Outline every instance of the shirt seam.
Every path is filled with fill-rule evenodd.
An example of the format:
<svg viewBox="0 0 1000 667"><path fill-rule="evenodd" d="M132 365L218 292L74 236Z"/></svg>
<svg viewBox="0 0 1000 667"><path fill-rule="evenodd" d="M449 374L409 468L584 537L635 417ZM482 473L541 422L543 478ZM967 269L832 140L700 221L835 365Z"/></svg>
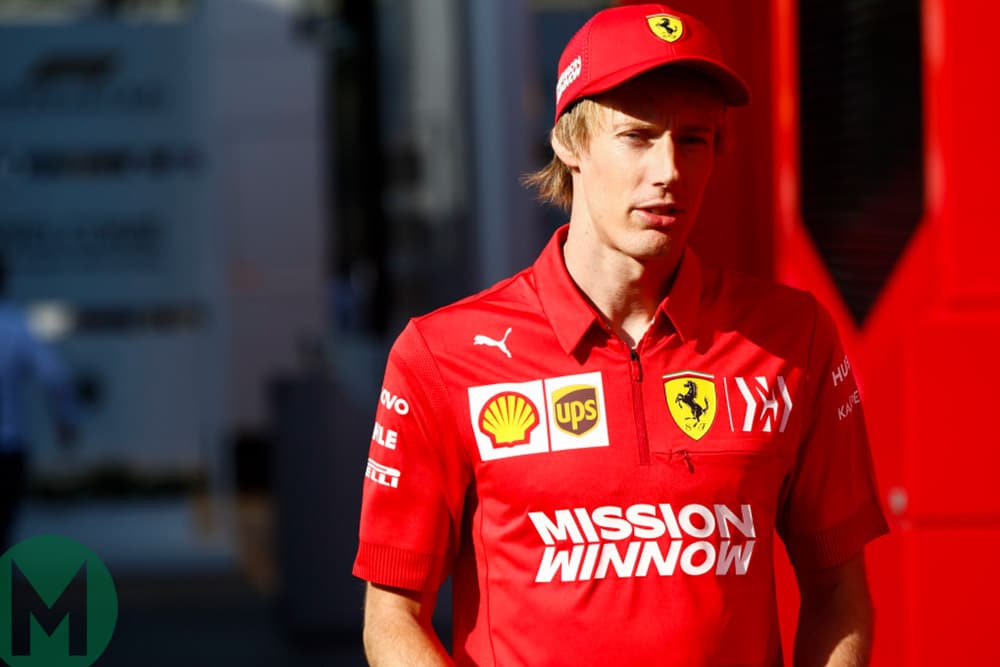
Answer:
<svg viewBox="0 0 1000 667"><path fill-rule="evenodd" d="M410 321L412 328L422 348L421 352L429 361L435 375L434 380L442 392L441 398L446 405L445 410L434 409L432 419L437 433L449 433L457 446L462 463L469 472L470 483L474 483L474 470L471 459L457 429L458 422L448 389L437 361L415 319ZM452 512L453 525L458 527L454 540L453 549L451 536L441 563L441 571L437 573L436 585L440 586L448 576L452 576L454 569L454 561L461 549L461 523L466 493L464 492L453 507L450 498L446 498L450 512ZM444 430L442 416L446 411L450 418L450 428ZM443 489L448 487L448 481L439 475L439 482ZM410 365L406 363L408 373L412 375ZM453 512L458 507L458 513Z"/></svg>
<svg viewBox="0 0 1000 667"><path fill-rule="evenodd" d="M818 418L816 403L819 394L820 378L820 364L814 361L820 322L819 303L813 296L811 300L813 308L813 323L806 355L806 365L803 375L803 385L802 398L807 407L808 420L804 419L797 420L795 436L791 441L801 443L804 437L808 434L810 425ZM792 461L798 461L798 451Z"/></svg>
<svg viewBox="0 0 1000 667"><path fill-rule="evenodd" d="M419 327L418 323L414 319L413 324L414 332L418 335L424 352L434 368L437 382L442 390L446 399L450 399L450 394L437 361ZM460 444L459 449L463 460L471 469L472 461L468 451L462 442L457 431L457 426L459 422L453 404L452 400L445 400L447 411L451 418L451 430L455 440ZM437 412L435 412L434 417L435 422L439 429L442 424Z"/></svg>
<svg viewBox="0 0 1000 667"><path fill-rule="evenodd" d="M490 586L489 581L490 574L489 557L487 553L486 542L483 536L483 530L485 511L483 505L485 499L480 498L479 503L480 511L478 519L478 532L479 542L482 546L483 558L484 580L485 584L483 594L486 598L485 605L487 635L494 667L498 664L492 622Z"/></svg>

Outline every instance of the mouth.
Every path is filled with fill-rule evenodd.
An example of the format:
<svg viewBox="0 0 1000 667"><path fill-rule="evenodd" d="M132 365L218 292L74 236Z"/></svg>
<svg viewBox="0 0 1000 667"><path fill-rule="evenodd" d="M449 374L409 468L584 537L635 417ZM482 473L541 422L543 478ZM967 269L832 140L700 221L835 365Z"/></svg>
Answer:
<svg viewBox="0 0 1000 667"><path fill-rule="evenodd" d="M684 209L674 204L663 204L661 205L642 206L635 209L641 219L647 224L656 227L667 227L673 225L684 212Z"/></svg>

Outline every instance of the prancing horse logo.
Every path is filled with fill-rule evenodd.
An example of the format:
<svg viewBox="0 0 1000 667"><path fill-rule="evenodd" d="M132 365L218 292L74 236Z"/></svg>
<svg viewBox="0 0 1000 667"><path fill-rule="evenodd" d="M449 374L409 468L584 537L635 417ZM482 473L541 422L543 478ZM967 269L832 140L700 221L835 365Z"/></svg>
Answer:
<svg viewBox="0 0 1000 667"><path fill-rule="evenodd" d="M697 386L693 381L689 380L684 383L686 393L677 395L675 401L678 405L683 404L687 406L691 412L691 416L686 418L688 420L694 420L696 426L701 423L701 418L709 409L709 403L707 398L704 399L704 406L697 404Z"/></svg>
<svg viewBox="0 0 1000 667"><path fill-rule="evenodd" d="M680 18L667 14L657 14L646 17L648 25L653 34L660 39L666 42L671 43L675 42L681 38L684 32L684 25Z"/></svg>
<svg viewBox="0 0 1000 667"><path fill-rule="evenodd" d="M663 376L665 397L668 408L674 421L681 430L692 439L699 440L706 435L711 427L717 412L717 406L714 377L708 374L692 371L684 371Z"/></svg>

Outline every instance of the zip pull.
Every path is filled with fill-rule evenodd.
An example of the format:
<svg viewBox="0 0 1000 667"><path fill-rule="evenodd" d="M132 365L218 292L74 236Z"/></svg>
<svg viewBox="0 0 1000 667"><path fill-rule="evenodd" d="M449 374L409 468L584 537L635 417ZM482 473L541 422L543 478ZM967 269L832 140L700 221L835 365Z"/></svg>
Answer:
<svg viewBox="0 0 1000 667"><path fill-rule="evenodd" d="M678 451L684 460L688 468L690 474L694 474L694 467L688 450L684 449Z"/></svg>
<svg viewBox="0 0 1000 667"><path fill-rule="evenodd" d="M630 348L630 367L633 379L637 381L642 381L643 378L642 369L638 352L635 348Z"/></svg>

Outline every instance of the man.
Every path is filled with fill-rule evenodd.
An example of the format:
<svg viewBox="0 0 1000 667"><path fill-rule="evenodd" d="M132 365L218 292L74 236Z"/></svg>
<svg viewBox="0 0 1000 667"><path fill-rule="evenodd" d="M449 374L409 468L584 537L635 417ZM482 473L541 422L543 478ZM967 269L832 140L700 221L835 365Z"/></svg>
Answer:
<svg viewBox="0 0 1000 667"><path fill-rule="evenodd" d="M803 596L794 658L797 665L864 665L869 657L872 615L863 559L864 545L887 529L877 498L861 409L838 415L838 408L856 399L856 386L829 315L806 293L706 266L686 245L712 166L727 107L748 103L747 85L723 62L715 36L699 20L659 4L602 10L573 37L560 59L552 164L531 178L545 198L570 206L570 223L558 231L532 267L471 298L410 322L390 354L370 453L355 574L369 581L364 642L373 665L782 665L772 561L775 528L788 548ZM454 578L454 650L449 657L428 623L438 587L449 574Z"/></svg>
<svg viewBox="0 0 1000 667"><path fill-rule="evenodd" d="M76 431L76 412L68 374L53 352L31 333L21 311L6 301L7 271L5 262L0 257L0 555L10 547L15 515L27 482L27 435L24 422L23 403L26 382L32 378L38 380L44 388L60 444L65 446L74 442Z"/></svg>

